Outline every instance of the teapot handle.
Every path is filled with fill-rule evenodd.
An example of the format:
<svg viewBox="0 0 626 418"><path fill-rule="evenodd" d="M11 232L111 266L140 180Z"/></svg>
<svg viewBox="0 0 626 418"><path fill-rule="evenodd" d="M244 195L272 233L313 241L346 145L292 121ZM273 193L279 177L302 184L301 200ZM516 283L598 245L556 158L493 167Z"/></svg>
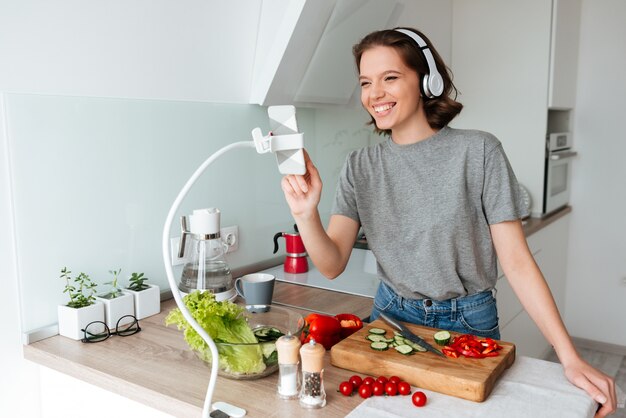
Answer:
<svg viewBox="0 0 626 418"><path fill-rule="evenodd" d="M278 250L279 247L278 242L278 238L282 237L285 234L282 232L278 232L280 233L276 233L273 239L274 243L274 249L273 254L275 254Z"/></svg>

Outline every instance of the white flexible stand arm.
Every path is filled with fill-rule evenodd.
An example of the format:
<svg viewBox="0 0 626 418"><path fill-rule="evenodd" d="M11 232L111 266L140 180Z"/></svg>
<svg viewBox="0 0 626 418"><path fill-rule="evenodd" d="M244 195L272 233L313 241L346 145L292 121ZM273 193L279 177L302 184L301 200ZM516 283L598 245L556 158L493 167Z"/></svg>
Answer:
<svg viewBox="0 0 626 418"><path fill-rule="evenodd" d="M256 148L258 153L273 152L278 150L302 148L302 134L274 136L270 134L263 136L260 129L256 128L252 133L255 141L246 141L236 142L223 147L210 156L193 174L179 193L171 207L167 216L162 235L162 253L168 282L176 303L183 316L190 325L203 339L208 345L211 352L211 372L202 414L203 418L209 418L212 399L218 372L218 354L217 347L212 339L193 317L185 305L175 279L173 271L169 245L171 226L182 201L200 176L214 161L227 152L236 148ZM297 141L299 135L300 141Z"/></svg>

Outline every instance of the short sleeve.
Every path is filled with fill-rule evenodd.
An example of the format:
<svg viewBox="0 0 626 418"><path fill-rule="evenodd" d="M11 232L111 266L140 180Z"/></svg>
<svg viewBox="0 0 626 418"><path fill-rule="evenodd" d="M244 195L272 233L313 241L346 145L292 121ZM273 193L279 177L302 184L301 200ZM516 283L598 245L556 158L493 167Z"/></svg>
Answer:
<svg viewBox="0 0 626 418"><path fill-rule="evenodd" d="M331 211L331 215L337 214L348 217L360 223L354 184L354 175L350 161L351 154L347 157L338 179L333 206Z"/></svg>
<svg viewBox="0 0 626 418"><path fill-rule="evenodd" d="M500 143L485 154L484 173L483 195L482 200L484 213L489 225L502 222L520 219L529 215L528 211L524 204L523 197L520 191L519 185L515 175Z"/></svg>

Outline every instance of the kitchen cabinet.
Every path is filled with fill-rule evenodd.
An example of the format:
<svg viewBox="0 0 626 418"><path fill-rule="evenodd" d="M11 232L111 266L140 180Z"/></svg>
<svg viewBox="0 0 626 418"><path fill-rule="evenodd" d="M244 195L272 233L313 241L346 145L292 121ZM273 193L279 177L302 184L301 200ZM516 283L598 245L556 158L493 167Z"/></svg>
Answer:
<svg viewBox="0 0 626 418"><path fill-rule="evenodd" d="M451 0L442 1L424 0L314 0L300 1L284 0L280 2L263 2L253 76L250 102L262 105L292 104L299 106L337 105L355 107L360 103L357 92L358 84L351 47L371 31L398 26L411 26L423 30L437 46L445 61L450 56Z"/></svg>
<svg viewBox="0 0 626 418"><path fill-rule="evenodd" d="M571 109L575 107L580 24L581 0L553 0L552 11L551 44L549 83L549 98L548 107L552 109Z"/></svg>
<svg viewBox="0 0 626 418"><path fill-rule="evenodd" d="M567 261L567 243L569 239L569 215L566 215L528 237L527 241L537 263L550 287L559 311L564 311ZM550 345L528 314L524 309L510 286L506 277L502 275L498 280L496 287L498 291L496 295L500 319L501 338L516 344L519 355L542 358L549 352Z"/></svg>
<svg viewBox="0 0 626 418"><path fill-rule="evenodd" d="M453 2L452 57L450 64L459 93L458 99L464 106L463 111L452 123L454 127L485 130L492 133L501 141L518 179L528 189L532 199L532 216L541 216L543 204L545 146L549 107L573 107L576 78L580 1L545 0L513 1L474 0Z"/></svg>

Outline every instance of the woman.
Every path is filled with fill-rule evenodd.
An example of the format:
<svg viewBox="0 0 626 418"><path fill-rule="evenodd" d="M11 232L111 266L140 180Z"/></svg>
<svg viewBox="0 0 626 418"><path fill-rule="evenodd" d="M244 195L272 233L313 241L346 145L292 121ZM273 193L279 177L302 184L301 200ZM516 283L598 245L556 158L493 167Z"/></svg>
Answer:
<svg viewBox="0 0 626 418"><path fill-rule="evenodd" d="M588 392L602 406L597 416L601 417L614 411L616 402L613 380L593 368L578 355L564 326L550 291L527 246L520 219L527 214L522 204L517 182L499 141L485 132L453 129L447 126L463 107L450 96L457 95L447 68L426 37L415 29L400 28L371 33L353 48L360 80L362 105L370 115L376 131L389 137L382 143L349 153L341 174L328 227L325 231L317 209L322 189L321 178L307 154L305 176L285 176L281 185L309 255L319 271L331 280L341 274L347 264L358 230L362 227L377 261L381 284L375 299L371 319L375 319L382 311L407 322L499 339L496 304L492 293L497 279L496 254L511 285L526 310L554 348L570 381Z"/></svg>

